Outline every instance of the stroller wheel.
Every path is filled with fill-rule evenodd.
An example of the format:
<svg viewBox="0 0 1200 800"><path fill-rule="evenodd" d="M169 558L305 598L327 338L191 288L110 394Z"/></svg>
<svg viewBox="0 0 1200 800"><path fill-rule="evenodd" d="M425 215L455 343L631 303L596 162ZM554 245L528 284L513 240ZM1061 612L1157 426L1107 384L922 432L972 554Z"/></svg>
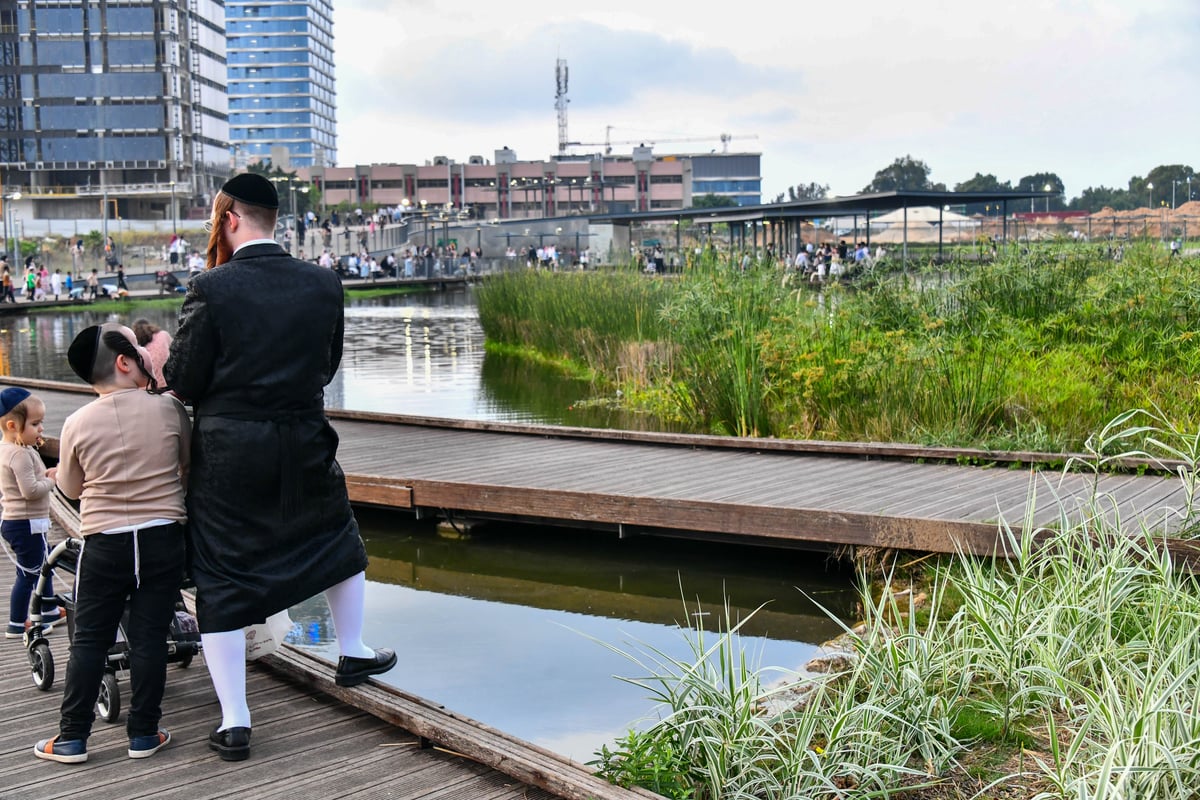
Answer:
<svg viewBox="0 0 1200 800"><path fill-rule="evenodd" d="M107 671L103 676L97 700L96 710L99 717L109 723L115 723L118 719L121 708L120 692L115 674Z"/></svg>
<svg viewBox="0 0 1200 800"><path fill-rule="evenodd" d="M34 643L28 654L34 684L40 691L48 691L54 683L54 663L49 645L45 640Z"/></svg>
<svg viewBox="0 0 1200 800"><path fill-rule="evenodd" d="M190 650L181 654L177 662L180 669L185 669L189 667L195 654Z"/></svg>

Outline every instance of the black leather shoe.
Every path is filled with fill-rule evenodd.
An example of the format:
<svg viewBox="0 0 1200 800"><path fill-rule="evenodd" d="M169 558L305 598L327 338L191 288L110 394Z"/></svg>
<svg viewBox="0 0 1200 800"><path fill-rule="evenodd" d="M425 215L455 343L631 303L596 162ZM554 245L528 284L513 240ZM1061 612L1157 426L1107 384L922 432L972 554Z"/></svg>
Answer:
<svg viewBox="0 0 1200 800"><path fill-rule="evenodd" d="M217 752L222 760L229 761L237 761L246 760L249 756L250 750L249 741L251 734L251 727L233 727L222 731L216 728L209 734L209 748Z"/></svg>
<svg viewBox="0 0 1200 800"><path fill-rule="evenodd" d="M335 685L345 687L350 687L358 685L366 681L368 677L386 672L393 668L398 660L394 651L388 648L380 648L374 650L375 654L373 658L362 658L342 656L339 660L335 675Z"/></svg>

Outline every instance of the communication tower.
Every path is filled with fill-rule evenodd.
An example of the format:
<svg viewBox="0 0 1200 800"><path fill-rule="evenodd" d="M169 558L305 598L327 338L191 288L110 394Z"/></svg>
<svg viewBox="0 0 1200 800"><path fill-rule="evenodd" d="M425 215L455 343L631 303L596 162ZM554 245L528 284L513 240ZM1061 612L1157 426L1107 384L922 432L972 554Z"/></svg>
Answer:
<svg viewBox="0 0 1200 800"><path fill-rule="evenodd" d="M567 105L570 101L567 97L568 85L568 69L566 60L559 58L556 62L556 101L555 106L557 111L558 129L558 145L559 155L565 155L568 146L567 135Z"/></svg>

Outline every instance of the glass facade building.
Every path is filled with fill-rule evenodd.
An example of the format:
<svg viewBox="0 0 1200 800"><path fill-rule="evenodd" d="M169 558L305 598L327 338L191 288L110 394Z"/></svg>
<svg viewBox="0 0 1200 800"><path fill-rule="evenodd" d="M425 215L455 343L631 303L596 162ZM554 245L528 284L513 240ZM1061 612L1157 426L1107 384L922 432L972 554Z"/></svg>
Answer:
<svg viewBox="0 0 1200 800"><path fill-rule="evenodd" d="M283 169L336 165L336 96L334 78L332 13L332 0L227 0L228 83L231 145L236 166L268 159Z"/></svg>
<svg viewBox="0 0 1200 800"><path fill-rule="evenodd" d="M692 196L703 196L709 194L733 199L740 206L761 204L761 155L756 153L740 154L700 155L691 156L693 168Z"/></svg>
<svg viewBox="0 0 1200 800"><path fill-rule="evenodd" d="M0 166L5 192L20 191L34 205L35 217L99 217L100 199L111 215L171 218L184 206L205 204L217 179L228 173L228 135L223 0L190 0L186 3L157 0L0 0Z"/></svg>

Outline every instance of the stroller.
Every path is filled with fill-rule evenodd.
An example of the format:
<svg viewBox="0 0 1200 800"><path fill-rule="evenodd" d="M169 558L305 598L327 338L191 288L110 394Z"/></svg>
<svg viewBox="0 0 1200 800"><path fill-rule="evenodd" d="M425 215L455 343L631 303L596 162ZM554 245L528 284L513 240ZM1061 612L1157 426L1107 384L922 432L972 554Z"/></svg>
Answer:
<svg viewBox="0 0 1200 800"><path fill-rule="evenodd" d="M24 636L34 683L39 690L48 691L53 684L55 676L54 660L42 624L41 613L44 600L59 606L66 621L68 641L73 641L75 604L72 592L63 591L48 597L47 588L51 576L57 568L74 575L77 570L82 544L81 540L69 536L51 550L42 568L30 602L30 626ZM118 673L127 673L130 667L128 642L124 633L128 622L128 609L126 609L119 627L115 643L109 651L96 706L97 715L107 723L117 722L122 707L117 679ZM169 628L167 663L177 663L182 668L188 667L201 648L197 619L186 610L180 594Z"/></svg>

